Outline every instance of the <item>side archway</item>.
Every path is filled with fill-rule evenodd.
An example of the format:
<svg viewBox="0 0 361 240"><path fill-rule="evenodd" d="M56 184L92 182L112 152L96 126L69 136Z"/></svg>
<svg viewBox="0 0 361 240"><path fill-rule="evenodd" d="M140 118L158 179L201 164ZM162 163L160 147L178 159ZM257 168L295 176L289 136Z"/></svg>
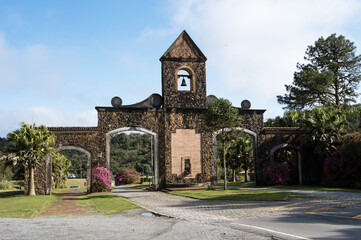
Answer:
<svg viewBox="0 0 361 240"><path fill-rule="evenodd" d="M228 131L236 130L241 131L247 134L251 135L251 136L253 140L253 149L254 169L254 181L255 185L257 185L258 167L258 134L248 129L237 127L235 128L224 128L223 131L230 132ZM214 169L213 177L217 175L217 165L216 154L217 142L216 137L222 132L222 128L212 134L213 155Z"/></svg>
<svg viewBox="0 0 361 240"><path fill-rule="evenodd" d="M297 161L298 166L299 182L300 185L302 185L302 165L301 152L299 148L300 147L295 146L291 144L286 143L282 143L272 148L270 152L270 158L271 162L272 162L276 161L274 160L275 152L278 150L285 148L289 148L294 150L297 152L297 156L298 162Z"/></svg>
<svg viewBox="0 0 361 240"><path fill-rule="evenodd" d="M92 160L91 153L87 150L81 147L68 145L70 146L60 146L56 148L54 148L53 153L56 153L65 150L74 150L79 151L83 153L87 156L87 190L88 194L90 192L91 182L91 164ZM52 156L48 154L46 163L47 167L47 175L46 173L47 179L47 183L46 194L51 194L52 185L52 181L51 177L52 173Z"/></svg>
<svg viewBox="0 0 361 240"><path fill-rule="evenodd" d="M106 168L110 170L110 151L111 137L115 134L126 131L138 131L146 133L152 135L154 139L154 148L153 152L154 160L154 181L155 189L158 190L159 188L159 149L158 151L159 145L158 134L154 132L144 128L140 127L123 127L111 131L107 133L106 134Z"/></svg>

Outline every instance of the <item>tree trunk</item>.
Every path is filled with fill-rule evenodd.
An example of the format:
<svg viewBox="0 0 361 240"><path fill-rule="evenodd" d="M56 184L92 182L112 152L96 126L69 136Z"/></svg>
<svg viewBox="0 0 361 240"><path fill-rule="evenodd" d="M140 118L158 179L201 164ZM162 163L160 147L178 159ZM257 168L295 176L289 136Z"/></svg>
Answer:
<svg viewBox="0 0 361 240"><path fill-rule="evenodd" d="M225 141L223 138L223 158L224 174L224 190L227 190L227 181L226 166L226 150ZM222 135L223 133L223 128L222 130Z"/></svg>
<svg viewBox="0 0 361 240"><path fill-rule="evenodd" d="M35 191L34 176L34 167L30 166L29 169L29 180L28 195L34 196L35 195L36 195Z"/></svg>
<svg viewBox="0 0 361 240"><path fill-rule="evenodd" d="M247 169L244 169L245 175L245 182L249 181L247 179L248 176L247 175Z"/></svg>
<svg viewBox="0 0 361 240"><path fill-rule="evenodd" d="M236 170L234 169L232 169L232 181L235 182L236 182Z"/></svg>

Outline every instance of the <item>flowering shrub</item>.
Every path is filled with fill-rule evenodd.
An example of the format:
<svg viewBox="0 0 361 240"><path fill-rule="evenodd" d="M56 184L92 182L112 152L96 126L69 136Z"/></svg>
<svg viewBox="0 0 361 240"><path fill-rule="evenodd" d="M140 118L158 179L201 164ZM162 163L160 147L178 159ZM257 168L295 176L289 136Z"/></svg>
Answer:
<svg viewBox="0 0 361 240"><path fill-rule="evenodd" d="M95 169L94 168L92 175L92 192L103 192L110 191L111 189L111 175L109 171L105 168L103 167L99 167Z"/></svg>
<svg viewBox="0 0 361 240"><path fill-rule="evenodd" d="M324 181L323 179L324 185L332 186L341 185L343 184L340 181L342 177L344 168L344 164L340 150L336 150L331 156L325 159L324 166Z"/></svg>
<svg viewBox="0 0 361 240"><path fill-rule="evenodd" d="M331 156L325 159L324 164L324 176L323 183L328 186L361 188L361 133L357 132L346 135L343 145L339 148L341 149L335 151Z"/></svg>
<svg viewBox="0 0 361 240"><path fill-rule="evenodd" d="M271 185L279 184L283 185L288 184L288 183L290 179L290 168L288 163L284 162L285 163L274 163L267 166L262 170L262 174L264 178L266 184Z"/></svg>
<svg viewBox="0 0 361 240"><path fill-rule="evenodd" d="M116 185L125 184L139 183L140 181L141 174L139 173L134 169L121 169L117 175L115 177L115 183Z"/></svg>

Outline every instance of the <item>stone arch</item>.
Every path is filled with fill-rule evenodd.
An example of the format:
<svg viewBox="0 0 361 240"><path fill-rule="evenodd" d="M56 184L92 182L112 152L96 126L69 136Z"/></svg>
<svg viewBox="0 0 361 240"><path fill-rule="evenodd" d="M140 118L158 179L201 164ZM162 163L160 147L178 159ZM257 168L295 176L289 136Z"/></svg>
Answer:
<svg viewBox="0 0 361 240"><path fill-rule="evenodd" d="M272 148L270 152L270 158L271 162L274 162L274 155L276 151L285 148L290 148L296 151L297 153L298 165L299 183L301 186L302 184L302 165L301 152L298 146L297 146L290 144L286 143L282 143Z"/></svg>
<svg viewBox="0 0 361 240"><path fill-rule="evenodd" d="M188 66L184 65L182 65L182 66L176 69L175 74L175 82L176 80L177 91L179 90L178 87L178 72L182 70L187 72L188 73L190 77L189 81L190 85L190 90L191 92L195 92L196 90L195 84L196 80L196 76L192 68Z"/></svg>
<svg viewBox="0 0 361 240"><path fill-rule="evenodd" d="M91 153L87 150L81 147L77 146L68 145L66 146L60 146L56 148L54 148L53 153L56 153L65 150L76 150L85 153L87 157L87 192L89 193L91 189L90 190L91 184L91 164L92 160ZM47 180L48 184L47 189L47 193L45 194L49 194L51 193L52 183L51 177L52 169L51 164L52 156L50 155L48 155L47 160Z"/></svg>
<svg viewBox="0 0 361 240"><path fill-rule="evenodd" d="M123 127L121 128L115 129L106 133L106 166L110 171L110 150L111 136L117 133L127 131L139 131L152 135L154 138L154 154L153 152L154 160L154 179L155 189L158 190L159 186L159 149L158 151L159 145L158 134L150 130L140 127Z"/></svg>
<svg viewBox="0 0 361 240"><path fill-rule="evenodd" d="M258 158L258 134L255 132L248 129L243 128L239 127L235 127L237 128L225 128L222 130L227 132L229 131L236 130L241 131L252 136L253 142L253 149L254 167L254 182L256 186L257 184ZM212 134L213 153L214 169L214 176L216 176L217 172L216 152L216 146L217 142L216 137L221 133L222 129L220 129Z"/></svg>

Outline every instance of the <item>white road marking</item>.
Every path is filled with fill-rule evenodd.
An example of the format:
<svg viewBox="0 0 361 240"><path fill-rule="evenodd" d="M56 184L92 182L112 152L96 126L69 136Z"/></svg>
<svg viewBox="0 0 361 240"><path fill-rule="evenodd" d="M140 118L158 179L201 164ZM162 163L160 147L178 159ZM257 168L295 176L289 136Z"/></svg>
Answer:
<svg viewBox="0 0 361 240"><path fill-rule="evenodd" d="M249 225L238 223L232 223L235 225L239 225L245 227L252 228L265 231L278 234L287 236L299 239L310 240L311 240L311 239L295 235L286 233L273 230L265 228L255 226L251 225Z"/></svg>

